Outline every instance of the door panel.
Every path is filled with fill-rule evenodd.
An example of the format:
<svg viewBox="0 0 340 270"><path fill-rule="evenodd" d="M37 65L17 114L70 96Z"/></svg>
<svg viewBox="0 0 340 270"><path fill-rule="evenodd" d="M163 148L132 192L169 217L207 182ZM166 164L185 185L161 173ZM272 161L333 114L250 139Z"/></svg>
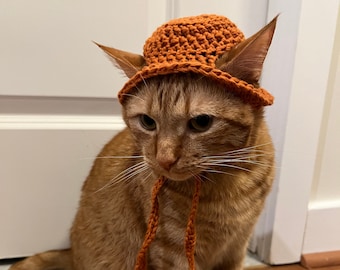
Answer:
<svg viewBox="0 0 340 270"><path fill-rule="evenodd" d="M202 0L188 0L184 1L174 1L175 3L173 10L174 17L178 17L189 16L200 14L211 14L211 13L223 15L227 17L235 23L242 31L245 35L247 37L257 32L261 28L263 27L266 22L268 0L259 0L255 1L249 0L238 0L240 1L226 0L221 1L219 0L212 0L208 1Z"/></svg>
<svg viewBox="0 0 340 270"><path fill-rule="evenodd" d="M114 97L125 81L124 77L113 69L111 63L103 59L103 55L92 40L126 50L141 53L143 43L148 34L148 15L146 2L133 0L119 1L104 0L99 2L87 0L62 1L26 0L0 1L0 31L1 35L0 52L0 91L0 95L49 96Z"/></svg>
<svg viewBox="0 0 340 270"><path fill-rule="evenodd" d="M77 207L81 186L99 149L115 134L124 127L120 114L120 106L115 96L126 80L121 72L117 71L101 51L91 40L132 52L141 53L144 42L153 26L165 20L165 5L154 5L161 9L155 17L150 16L152 1L112 1L106 0L98 2L87 0L64 1L24 0L0 1L0 187L0 258L21 257L45 250L68 247L68 232Z"/></svg>

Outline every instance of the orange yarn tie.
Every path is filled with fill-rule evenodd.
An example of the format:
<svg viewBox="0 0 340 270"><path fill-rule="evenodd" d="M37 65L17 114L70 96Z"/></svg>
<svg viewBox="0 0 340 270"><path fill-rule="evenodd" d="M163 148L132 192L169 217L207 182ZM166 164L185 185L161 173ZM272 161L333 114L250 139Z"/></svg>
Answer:
<svg viewBox="0 0 340 270"><path fill-rule="evenodd" d="M135 270L145 270L147 269L146 260L147 262L146 253L148 248L152 241L154 240L156 233L158 225L159 215L159 205L158 201L157 196L161 188L165 181L165 177L160 177L153 188L152 193L152 207L151 212L149 218L147 230L142 246L138 254L135 266Z"/></svg>
<svg viewBox="0 0 340 270"><path fill-rule="evenodd" d="M141 248L137 256L136 262L134 270L147 270L147 255L146 257L147 250L155 237L159 221L159 205L157 197L161 188L165 181L165 177L160 177L153 188L152 193L152 206L151 213L149 218L147 231ZM201 187L201 179L199 176L195 176L195 190L192 202L192 206L189 217L186 230L185 239L185 248L186 254L188 261L189 266L189 270L195 270L195 258L194 260L196 239L195 222L199 199L199 195Z"/></svg>
<svg viewBox="0 0 340 270"><path fill-rule="evenodd" d="M195 268L195 259L194 257L195 253L196 235L195 226L195 222L197 211L201 186L202 182L201 183L201 179L199 176L195 176L195 190L192 202L192 205L187 225L185 239L185 245L186 255L188 260L189 268L190 270L194 270Z"/></svg>

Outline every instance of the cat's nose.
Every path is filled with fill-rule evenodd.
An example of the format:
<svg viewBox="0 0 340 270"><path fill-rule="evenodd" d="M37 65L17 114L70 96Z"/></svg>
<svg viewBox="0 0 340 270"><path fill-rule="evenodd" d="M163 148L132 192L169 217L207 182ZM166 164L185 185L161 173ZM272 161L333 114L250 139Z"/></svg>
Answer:
<svg viewBox="0 0 340 270"><path fill-rule="evenodd" d="M177 160L177 158L173 157L158 157L157 159L158 163L160 166L161 167L166 170L169 171L176 162Z"/></svg>
<svg viewBox="0 0 340 270"><path fill-rule="evenodd" d="M174 138L168 136L162 135L164 136L160 136L157 143L157 147L156 160L161 168L165 169L166 171L170 171L170 170L178 160L180 152L180 149L177 142Z"/></svg>

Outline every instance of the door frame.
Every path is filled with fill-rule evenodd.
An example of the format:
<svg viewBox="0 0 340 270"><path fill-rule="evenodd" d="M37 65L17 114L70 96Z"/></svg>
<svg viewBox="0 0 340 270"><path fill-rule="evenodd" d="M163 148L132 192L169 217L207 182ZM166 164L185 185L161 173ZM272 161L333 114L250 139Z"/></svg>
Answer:
<svg viewBox="0 0 340 270"><path fill-rule="evenodd" d="M275 142L277 153L277 175L273 190L267 201L267 205L255 231L253 248L263 261L273 264L286 264L300 261L304 243L304 238L309 208L310 196L314 178L318 151L320 132L322 125L328 81L331 65L340 0L325 1L319 0L303 0L299 1L275 0L269 0L268 5L268 19L281 12L277 34L280 41L275 44L273 48L275 56L266 65L268 72L264 72L263 83L268 85L268 89L285 92L285 103L278 100L279 106L273 112L269 112L269 124L273 132L282 132L281 136L275 136L281 140ZM288 73L276 72L288 66ZM282 82L282 75L288 85L278 85L278 82ZM276 118L281 123L275 124ZM322 38L318 35L322 34Z"/></svg>

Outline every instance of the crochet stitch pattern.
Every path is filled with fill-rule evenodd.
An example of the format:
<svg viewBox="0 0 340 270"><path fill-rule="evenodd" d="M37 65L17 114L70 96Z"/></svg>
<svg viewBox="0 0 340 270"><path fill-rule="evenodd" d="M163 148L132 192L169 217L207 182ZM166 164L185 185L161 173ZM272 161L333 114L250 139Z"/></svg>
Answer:
<svg viewBox="0 0 340 270"><path fill-rule="evenodd" d="M245 39L243 34L234 23L224 16L212 15L200 15L198 16L188 17L172 20L158 28L145 43L143 55L147 64L139 71L126 83L118 94L119 101L123 103L126 96L142 82L149 78L156 76L178 73L186 73L191 72L201 74L206 77L211 78L225 86L227 91L231 91L235 93L239 96L246 102L256 106L263 106L272 105L274 100L273 96L263 88L258 88L223 71L216 68L215 63L219 56L241 42Z"/></svg>

